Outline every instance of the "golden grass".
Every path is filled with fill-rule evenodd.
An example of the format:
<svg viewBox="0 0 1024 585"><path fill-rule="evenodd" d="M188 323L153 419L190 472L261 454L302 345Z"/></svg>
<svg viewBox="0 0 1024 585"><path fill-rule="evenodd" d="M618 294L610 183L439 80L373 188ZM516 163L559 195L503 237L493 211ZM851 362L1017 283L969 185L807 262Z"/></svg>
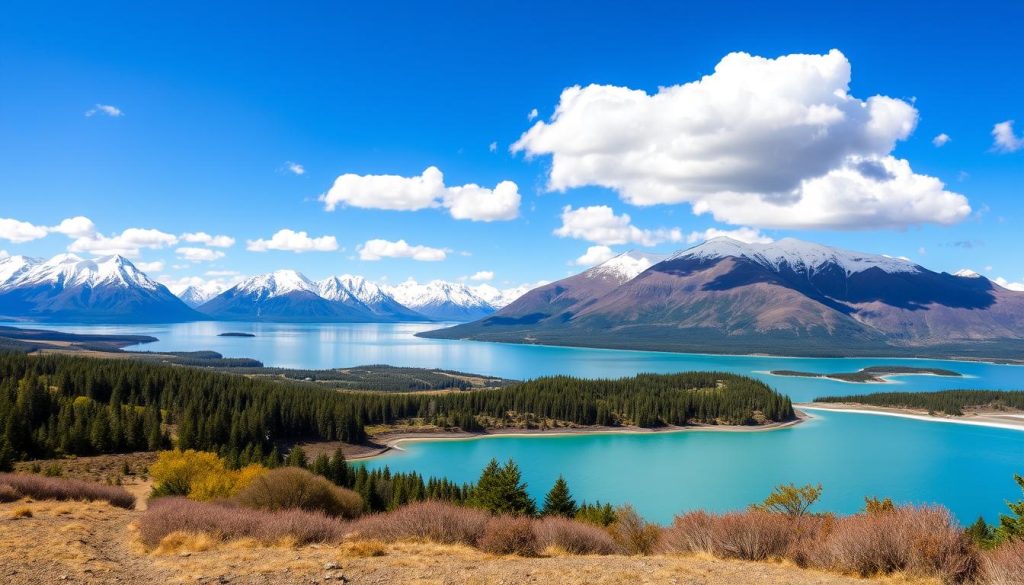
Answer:
<svg viewBox="0 0 1024 585"><path fill-rule="evenodd" d="M365 558L370 557L378 557L387 555L387 545L381 541L377 540L360 540L358 541L351 541L343 543L341 547L341 553L345 556Z"/></svg>
<svg viewBox="0 0 1024 585"><path fill-rule="evenodd" d="M192 533L176 531L164 537L154 551L154 554L161 555L166 555L209 551L218 546L220 542L208 534L200 533Z"/></svg>
<svg viewBox="0 0 1024 585"><path fill-rule="evenodd" d="M33 517L33 512L30 506L23 506L13 510L11 513L11 517L16 519L19 518L29 518Z"/></svg>

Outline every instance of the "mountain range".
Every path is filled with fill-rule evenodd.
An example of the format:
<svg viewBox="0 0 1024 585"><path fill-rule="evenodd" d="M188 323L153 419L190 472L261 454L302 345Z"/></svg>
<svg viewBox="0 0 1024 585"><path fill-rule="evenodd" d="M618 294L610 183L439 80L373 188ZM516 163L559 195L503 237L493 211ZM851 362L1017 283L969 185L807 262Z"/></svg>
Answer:
<svg viewBox="0 0 1024 585"><path fill-rule="evenodd" d="M476 286L435 280L422 285L412 280L390 287L373 283L360 276L344 275L313 281L293 270L282 270L249 278L226 290L205 286L187 286L175 295L163 285L151 279L123 256L110 256L88 261L68 253L44 261L23 256L13 256L0 260L0 319L82 322L171 322L216 319L225 320L310 322L470 321L490 314L511 300L507 294L520 294L525 290L513 290L506 293L488 285Z"/></svg>
<svg viewBox="0 0 1024 585"><path fill-rule="evenodd" d="M495 313L474 322L420 334L426 337L697 352L765 353L799 355L1018 355L1024 347L1024 293L1011 291L975 273L941 274L904 259L847 251L791 238L768 244L749 244L726 238L716 238L661 259L635 253L626 253L574 276L536 288Z"/></svg>

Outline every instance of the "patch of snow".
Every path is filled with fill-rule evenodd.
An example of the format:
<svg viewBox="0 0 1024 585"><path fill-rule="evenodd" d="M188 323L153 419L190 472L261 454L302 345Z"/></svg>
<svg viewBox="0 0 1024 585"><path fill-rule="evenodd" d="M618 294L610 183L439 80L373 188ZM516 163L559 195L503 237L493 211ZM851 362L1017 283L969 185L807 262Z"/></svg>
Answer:
<svg viewBox="0 0 1024 585"><path fill-rule="evenodd" d="M633 251L629 251L618 255L602 263L587 270L583 274L590 278L610 278L622 283L628 282L653 265L663 260L664 256Z"/></svg>
<svg viewBox="0 0 1024 585"><path fill-rule="evenodd" d="M745 243L726 237L712 239L692 248L678 252L669 259L692 258L709 260L730 257L745 258L778 272L784 265L798 272L814 272L826 265L835 264L844 269L848 275L874 268L878 268L889 273L911 273L923 271L921 267L907 260L879 255L848 251L819 244L790 238L767 244Z"/></svg>

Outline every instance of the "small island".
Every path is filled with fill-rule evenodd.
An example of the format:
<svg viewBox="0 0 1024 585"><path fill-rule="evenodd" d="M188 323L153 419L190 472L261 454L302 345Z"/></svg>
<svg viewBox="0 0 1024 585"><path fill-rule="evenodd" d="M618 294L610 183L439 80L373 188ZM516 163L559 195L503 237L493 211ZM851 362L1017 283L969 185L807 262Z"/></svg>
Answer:
<svg viewBox="0 0 1024 585"><path fill-rule="evenodd" d="M847 382L862 383L888 383L887 377L901 375L928 375L952 377L962 377L961 373L952 370L937 368L929 368L906 366L869 366L854 372L824 373L818 373L789 370L772 370L770 374L779 376L798 377L824 378Z"/></svg>
<svg viewBox="0 0 1024 585"><path fill-rule="evenodd" d="M252 338L257 336L252 333L242 332L224 332L217 335L223 337L233 337Z"/></svg>
<svg viewBox="0 0 1024 585"><path fill-rule="evenodd" d="M810 404L796 406L800 408L883 414L928 420L943 420L995 427L1024 429L1024 391L982 390L948 390L931 392L890 392L855 395L818 397Z"/></svg>

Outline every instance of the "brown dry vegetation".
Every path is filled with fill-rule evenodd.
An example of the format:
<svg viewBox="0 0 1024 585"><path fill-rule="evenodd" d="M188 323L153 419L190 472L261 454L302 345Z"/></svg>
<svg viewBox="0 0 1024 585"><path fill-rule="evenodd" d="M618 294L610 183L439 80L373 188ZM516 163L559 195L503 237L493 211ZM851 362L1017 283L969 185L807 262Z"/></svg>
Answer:
<svg viewBox="0 0 1024 585"><path fill-rule="evenodd" d="M178 533L168 535L153 551L142 545L136 525L141 512L119 509L100 502L19 502L0 505L0 582L14 585L58 582L146 584L161 583L283 583L339 582L341 575L354 584L414 583L418 585L552 583L567 585L636 583L671 583L701 585L866 585L865 580L800 569L788 564L719 560L706 555L610 556L572 556L556 555L531 558L492 555L461 545L409 542L387 544L376 540L300 546L284 540L267 547L249 538L226 542L210 536ZM11 519L11 510L25 505L33 511L32 518ZM934 582L898 578L877 582L923 585Z"/></svg>

